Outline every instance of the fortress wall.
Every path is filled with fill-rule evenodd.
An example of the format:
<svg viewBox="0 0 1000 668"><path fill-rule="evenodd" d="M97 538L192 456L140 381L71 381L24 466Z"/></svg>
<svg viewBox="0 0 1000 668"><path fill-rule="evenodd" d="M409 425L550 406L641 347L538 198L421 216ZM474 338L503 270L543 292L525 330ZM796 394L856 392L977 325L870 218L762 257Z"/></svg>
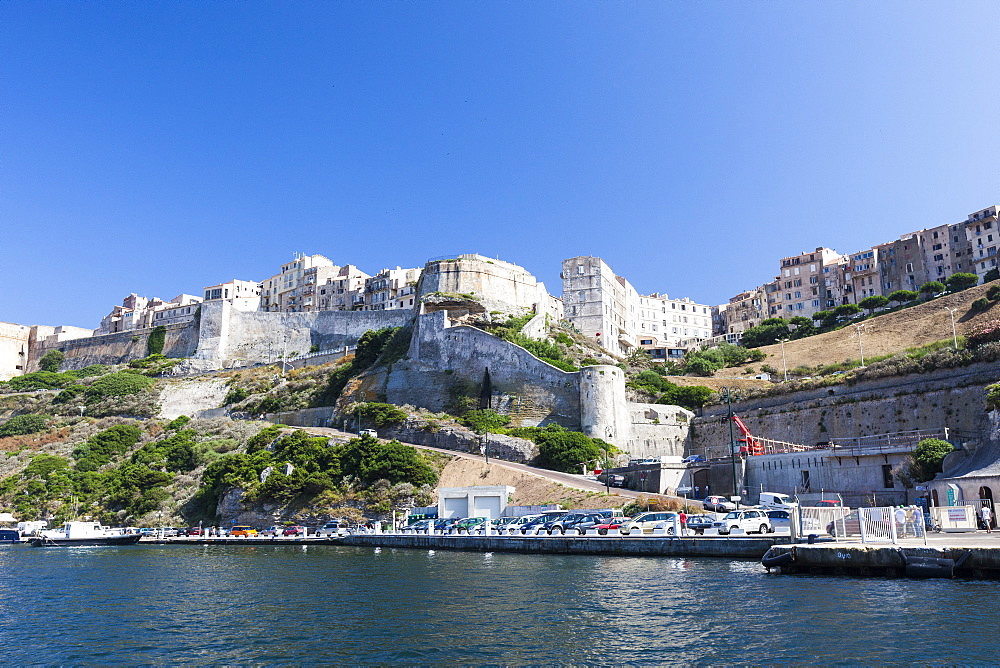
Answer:
<svg viewBox="0 0 1000 668"><path fill-rule="evenodd" d="M428 263L422 275L421 296L434 292L474 294L479 297L487 297L492 301L530 308L537 304L547 308L548 296L543 285L532 275L521 267L504 261L473 257L461 257L456 259Z"/></svg>
<svg viewBox="0 0 1000 668"><path fill-rule="evenodd" d="M380 380L382 393L390 403L414 405L436 411L446 411L456 395L479 398L485 374L489 370L495 409L501 401L509 408L508 414L519 416L518 426L531 426L555 422L572 429L578 429L580 424L580 399L576 372L567 373L539 360L523 349L475 328L466 326L447 327L447 313L440 311L420 316L411 343L408 359L394 364L392 370Z"/></svg>
<svg viewBox="0 0 1000 668"><path fill-rule="evenodd" d="M29 371L38 371L38 360L49 350L60 350L66 355L60 370L80 369L93 364L123 364L135 359L146 357L148 353L148 338L154 329L150 328L60 341L50 339L39 341L32 347ZM163 354L168 357L176 358L192 356L197 348L198 342L198 328L196 323L190 322L165 326L166 332Z"/></svg>

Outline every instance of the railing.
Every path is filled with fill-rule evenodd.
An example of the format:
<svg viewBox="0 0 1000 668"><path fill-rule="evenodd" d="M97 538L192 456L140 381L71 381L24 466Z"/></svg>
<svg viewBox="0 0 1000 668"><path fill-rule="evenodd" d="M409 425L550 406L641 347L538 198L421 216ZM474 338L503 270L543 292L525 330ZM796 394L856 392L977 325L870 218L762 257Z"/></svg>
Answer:
<svg viewBox="0 0 1000 668"><path fill-rule="evenodd" d="M845 449L855 450L886 449L895 449L909 447L914 447L922 440L928 438L937 438L948 441L950 433L948 428L915 430L868 436L841 438L830 439L829 447L836 450Z"/></svg>

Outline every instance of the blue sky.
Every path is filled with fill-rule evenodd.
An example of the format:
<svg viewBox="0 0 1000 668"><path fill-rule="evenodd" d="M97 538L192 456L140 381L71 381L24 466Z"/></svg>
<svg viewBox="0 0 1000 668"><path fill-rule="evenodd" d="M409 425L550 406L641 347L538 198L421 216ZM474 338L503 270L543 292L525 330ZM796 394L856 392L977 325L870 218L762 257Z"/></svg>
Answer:
<svg viewBox="0 0 1000 668"><path fill-rule="evenodd" d="M658 291L715 305L774 276L779 258L824 245L849 253L921 228L960 221L973 211L1000 202L1000 116L997 100L999 2L857 2L4 2L0 8L0 321L94 327L129 292L165 298L233 278L263 280L296 252L318 253L373 273L386 266L420 266L430 258L474 251L522 264L560 295L560 261L581 254L599 255L643 293Z"/></svg>

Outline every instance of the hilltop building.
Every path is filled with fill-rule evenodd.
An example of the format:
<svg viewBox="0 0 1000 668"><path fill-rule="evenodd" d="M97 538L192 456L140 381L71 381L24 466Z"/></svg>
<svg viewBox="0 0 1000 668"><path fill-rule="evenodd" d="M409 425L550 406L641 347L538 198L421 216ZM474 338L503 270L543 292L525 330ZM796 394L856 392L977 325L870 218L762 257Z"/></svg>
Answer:
<svg viewBox="0 0 1000 668"><path fill-rule="evenodd" d="M420 298L437 293L444 295L470 295L482 303L485 310L490 311L511 312L520 309L529 309L539 313L546 313L555 320L563 318L562 301L551 297L542 282L524 268L509 262L476 254L464 254L451 259L433 260L426 264L420 284Z"/></svg>
<svg viewBox="0 0 1000 668"><path fill-rule="evenodd" d="M562 266L564 317L575 327L614 354L625 355L639 347L648 350L656 360L682 355L685 348L712 337L712 318L711 307L696 303L687 298L673 299L664 294L640 295L625 278L616 275L600 257L581 256L564 260Z"/></svg>
<svg viewBox="0 0 1000 668"><path fill-rule="evenodd" d="M201 302L201 298L186 294L181 294L166 302L156 297L150 299L131 293L118 305L114 306L111 312L103 318L99 328L92 333L99 335L148 328L168 323L164 321L165 317L176 322L183 322L194 318L194 307ZM156 315L169 312L169 315L161 315L159 319Z"/></svg>

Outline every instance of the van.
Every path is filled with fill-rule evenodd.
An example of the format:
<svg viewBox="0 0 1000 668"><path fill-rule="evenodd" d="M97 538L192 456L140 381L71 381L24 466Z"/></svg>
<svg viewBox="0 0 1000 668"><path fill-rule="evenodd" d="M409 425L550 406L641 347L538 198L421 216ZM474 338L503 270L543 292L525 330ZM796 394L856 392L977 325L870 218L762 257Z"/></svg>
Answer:
<svg viewBox="0 0 1000 668"><path fill-rule="evenodd" d="M764 508L772 510L790 510L797 507L797 503L794 502L789 495L770 492L762 492L759 497L758 505Z"/></svg>
<svg viewBox="0 0 1000 668"><path fill-rule="evenodd" d="M361 430L360 435L366 435L370 436L374 438L378 438L378 434L376 430L372 429L363 429L365 430Z"/></svg>

